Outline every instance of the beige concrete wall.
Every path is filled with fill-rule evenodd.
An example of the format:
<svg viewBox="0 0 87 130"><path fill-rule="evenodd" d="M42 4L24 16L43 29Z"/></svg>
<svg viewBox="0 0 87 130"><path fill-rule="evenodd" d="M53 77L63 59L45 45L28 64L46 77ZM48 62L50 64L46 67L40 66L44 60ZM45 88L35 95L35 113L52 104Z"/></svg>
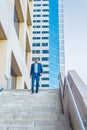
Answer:
<svg viewBox="0 0 87 130"><path fill-rule="evenodd" d="M0 64L0 73L1 73L6 76L9 81L10 83L11 82L11 65L12 59L11 61L12 54L14 55L15 59L15 73L17 78L17 82L15 88L19 89L23 89L24 87L24 82L25 82L27 87L30 88L30 79L29 75L31 60L31 38L27 39L30 41L28 41L30 49L28 53L28 57L27 59L28 65L26 62L26 32L30 38L31 36L32 26L32 18L30 17L27 17L27 13L28 13L27 8L28 7L29 12L33 12L29 10L31 9L32 11L32 7L30 9L30 4L32 5L32 1L26 0L2 0L0 3L0 24L1 24L0 28L2 27L3 31L0 29L1 33L2 33L4 37L2 41L2 34L0 37L0 62L2 62L2 64ZM19 20L19 38L17 35L14 24L14 6L16 6L16 9ZM4 87L6 88L5 81L3 82L0 79L0 84ZM27 22L27 18L28 18L28 22L30 20L31 25L28 25ZM9 84L8 88L11 88L10 84L9 82ZM18 70L20 70L20 76L18 71ZM18 5L15 5L15 1L16 3ZM29 15L32 16L32 14ZM30 27L31 29L29 29ZM5 33L5 37L4 35ZM5 78L3 79L5 80Z"/></svg>
<svg viewBox="0 0 87 130"><path fill-rule="evenodd" d="M24 89L24 82L22 76L17 76L17 82L16 86L17 84L16 88L19 89Z"/></svg>

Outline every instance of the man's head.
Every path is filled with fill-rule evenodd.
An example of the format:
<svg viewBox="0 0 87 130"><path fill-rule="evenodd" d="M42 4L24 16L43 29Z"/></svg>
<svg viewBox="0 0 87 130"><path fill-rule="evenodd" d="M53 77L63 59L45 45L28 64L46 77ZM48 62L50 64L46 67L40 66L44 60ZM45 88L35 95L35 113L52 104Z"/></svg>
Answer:
<svg viewBox="0 0 87 130"><path fill-rule="evenodd" d="M38 63L39 59L37 58L35 58L35 63Z"/></svg>

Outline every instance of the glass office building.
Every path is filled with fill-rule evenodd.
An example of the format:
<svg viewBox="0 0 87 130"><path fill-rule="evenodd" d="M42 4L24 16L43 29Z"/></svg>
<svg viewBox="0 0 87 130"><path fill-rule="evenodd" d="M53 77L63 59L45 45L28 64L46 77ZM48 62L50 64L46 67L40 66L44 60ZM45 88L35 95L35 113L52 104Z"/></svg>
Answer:
<svg viewBox="0 0 87 130"><path fill-rule="evenodd" d="M43 66L43 75L41 78L41 87L45 87L56 88L58 87L58 76L60 71L64 71L64 31L63 14L63 0L34 0L33 3L33 22L32 39L32 62L34 62L35 57L38 57Z"/></svg>
<svg viewBox="0 0 87 130"><path fill-rule="evenodd" d="M32 37L32 63L33 61L34 63L35 57L38 57L43 66L43 75L41 77L40 87L50 87L49 82L49 0L34 0L33 3L33 22Z"/></svg>

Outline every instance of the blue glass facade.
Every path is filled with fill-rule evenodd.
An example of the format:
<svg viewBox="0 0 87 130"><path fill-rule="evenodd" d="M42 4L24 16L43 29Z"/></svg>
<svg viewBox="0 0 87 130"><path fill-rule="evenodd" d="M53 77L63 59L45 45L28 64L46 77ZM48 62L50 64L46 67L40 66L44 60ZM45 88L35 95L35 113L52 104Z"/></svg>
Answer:
<svg viewBox="0 0 87 130"><path fill-rule="evenodd" d="M41 87L58 88L59 85L58 76L60 72L64 72L65 67L64 58L64 13L63 4L63 0L34 0L33 5L33 22L32 39L32 61L34 62L35 57L38 57L39 59L39 60L43 66L43 74L41 80Z"/></svg>
<svg viewBox="0 0 87 130"><path fill-rule="evenodd" d="M58 25L59 27L58 20L58 0L53 0L55 1L49 0L49 5L50 9L49 16L50 14L49 21L49 31L50 29L49 34L49 71L50 69L49 73L50 73L49 77L50 81L49 80L50 86L50 88L57 88L58 86L58 82L59 66L59 37L58 39L59 33L59 29Z"/></svg>

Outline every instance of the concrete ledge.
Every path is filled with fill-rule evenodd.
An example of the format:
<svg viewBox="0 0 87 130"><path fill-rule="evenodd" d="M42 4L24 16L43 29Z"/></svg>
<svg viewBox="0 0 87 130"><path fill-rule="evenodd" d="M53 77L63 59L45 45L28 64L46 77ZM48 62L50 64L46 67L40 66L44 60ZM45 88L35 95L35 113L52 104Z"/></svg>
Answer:
<svg viewBox="0 0 87 130"><path fill-rule="evenodd" d="M6 33L4 31L2 24L0 22L0 40L6 40L7 38Z"/></svg>
<svg viewBox="0 0 87 130"><path fill-rule="evenodd" d="M15 6L18 14L19 22L24 22L24 15L23 11L22 2L21 0L15 0Z"/></svg>
<svg viewBox="0 0 87 130"><path fill-rule="evenodd" d="M9 23L8 25L9 21L9 16L10 18L9 11L7 6L7 2L8 1L4 0L0 3L0 40L7 40L8 39L9 27ZM2 12L3 12L3 13L2 14Z"/></svg>
<svg viewBox="0 0 87 130"><path fill-rule="evenodd" d="M27 3L27 22L28 26L31 26L32 24L31 16L30 7L29 0Z"/></svg>
<svg viewBox="0 0 87 130"><path fill-rule="evenodd" d="M31 52L31 44L28 32L28 28L27 30L26 35L26 46L27 52Z"/></svg>

